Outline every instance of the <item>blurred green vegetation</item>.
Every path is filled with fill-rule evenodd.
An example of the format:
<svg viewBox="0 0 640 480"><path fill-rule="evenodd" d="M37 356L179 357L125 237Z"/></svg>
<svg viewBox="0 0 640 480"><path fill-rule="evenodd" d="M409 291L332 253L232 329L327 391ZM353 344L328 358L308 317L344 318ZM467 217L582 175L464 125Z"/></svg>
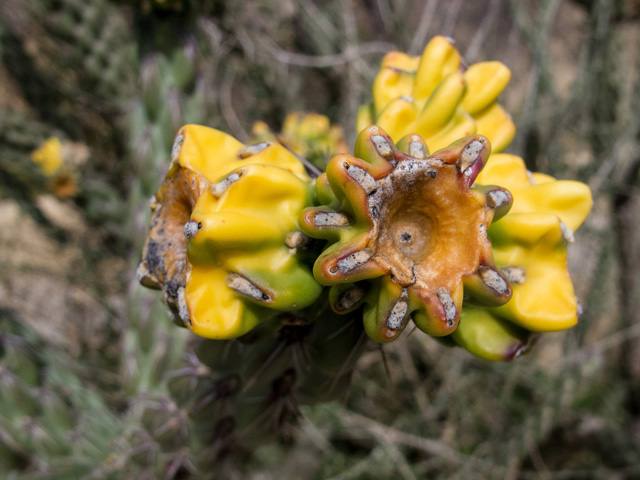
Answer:
<svg viewBox="0 0 640 480"><path fill-rule="evenodd" d="M0 5L0 472L12 479L50 478L407 479L640 479L640 208L640 4L635 0L540 1L290 0L281 1L171 0L4 0ZM584 313L578 326L568 332L544 335L532 353L511 364L490 364L414 332L383 348L368 345L342 401L302 407L302 418L274 441L248 450L220 443L221 433L196 427L188 418L198 400L225 401L221 385L208 385L207 369L194 357L194 340L173 325L157 293L143 290L135 281L135 269L147 229L148 201L165 174L174 133L185 123L207 124L247 141L254 121L263 120L276 132L289 111L316 111L342 126L352 146L357 107L370 99L370 88L383 54L394 49L417 54L436 33L451 36L467 61L500 60L512 69L512 81L502 101L513 115L519 132L508 151L524 156L530 169L585 182L594 190L595 208L570 249L570 266ZM53 136L61 141L63 166L53 178L40 171L30 155ZM279 408L296 415L295 399L284 396Z"/></svg>

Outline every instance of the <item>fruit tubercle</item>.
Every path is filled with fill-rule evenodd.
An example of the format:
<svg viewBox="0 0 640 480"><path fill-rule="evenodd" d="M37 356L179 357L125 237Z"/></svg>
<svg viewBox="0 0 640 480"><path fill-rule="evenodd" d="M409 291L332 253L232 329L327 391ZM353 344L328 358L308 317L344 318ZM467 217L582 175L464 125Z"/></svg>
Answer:
<svg viewBox="0 0 640 480"><path fill-rule="evenodd" d="M244 145L228 135L207 127L187 125L177 133L172 152L172 162L164 182L151 202L152 214L150 230L137 276L145 286L163 289L163 298L178 320L200 336L216 339L226 339L243 335L260 323L276 316L281 312L290 312L305 308L316 300L322 290L301 258L308 239L299 231L296 217L301 209L313 204L313 188L303 166L295 156L279 144L260 143L255 145Z"/></svg>

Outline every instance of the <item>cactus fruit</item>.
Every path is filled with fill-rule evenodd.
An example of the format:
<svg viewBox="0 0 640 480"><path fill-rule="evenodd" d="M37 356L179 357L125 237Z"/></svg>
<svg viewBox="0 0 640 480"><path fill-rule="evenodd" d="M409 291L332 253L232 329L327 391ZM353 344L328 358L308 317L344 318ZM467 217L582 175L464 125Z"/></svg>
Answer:
<svg viewBox="0 0 640 480"><path fill-rule="evenodd" d="M493 144L501 151L513 137L513 124L496 99L509 80L509 71L500 63L486 62L460 71L460 57L449 41L439 36L428 45L421 59L394 53L386 57L375 85L373 106L361 109L354 155L339 153L327 163L326 172L311 181L299 156L312 157L328 145L337 149L326 117L289 115L281 136L274 136L263 123L253 127L259 142L248 146L219 131L191 124L180 129L173 142L169 172L152 200L150 228L136 276L144 286L159 289L177 322L203 338L188 342L194 350L186 366L171 373L167 388L173 399L159 402L147 428L161 436L187 429L194 439L189 452L197 462L217 461L230 452L275 438L287 440L301 404L332 399L344 392L368 336L378 342L395 341L411 320L423 332L489 360L510 360L525 352L540 332L564 329L576 323L577 305L566 267L566 242L591 208L589 188L576 182L560 182L541 174L528 174L521 159L508 154L491 154ZM166 142L170 122L158 122L163 125L153 149ZM160 111L149 102L150 119Z"/></svg>
<svg viewBox="0 0 640 480"><path fill-rule="evenodd" d="M580 182L560 182L541 174L528 175L522 159L508 154L490 155L489 140L479 135L468 136L429 156L425 140L414 134L400 140L397 147L382 129L374 125L363 130L356 141L355 156L336 155L316 184L318 198L326 204L302 211L299 225L309 237L327 240L328 245L313 265L317 282L331 286L330 304L338 314L350 311L364 304L364 327L369 336L380 343L396 340L411 318L423 332L439 337L450 336L453 341L476 355L493 360L510 360L525 352L535 338L534 332L563 330L576 324L578 307L566 263L566 248L572 232L582 223L592 206L589 188Z"/></svg>
<svg viewBox="0 0 640 480"><path fill-rule="evenodd" d="M476 134L483 135L489 139L494 152L501 152L509 143L515 134L515 127L508 113L497 102L497 97L506 86L510 78L510 70L500 62L482 62L465 68L451 40L438 35L428 43L421 57L412 57L400 52L390 52L384 57L373 87L373 102L360 108L356 127L358 132L373 123L385 130L395 142L409 134L416 133L424 138L431 151L436 151L467 135Z"/></svg>
<svg viewBox="0 0 640 480"><path fill-rule="evenodd" d="M495 261L510 281L513 290L512 299L504 305L493 308L464 307L459 329L451 336L455 341L473 353L485 358L509 360L526 350L537 332L557 331L573 327L578 320L579 307L567 267L567 246L573 239L573 233L582 223L590 211L592 203L591 192L585 184L574 181L557 181L548 175L528 172L522 159L513 155L495 154L475 181L484 184L498 184L507 188L513 195L513 206L507 215L489 228L488 236L492 243Z"/></svg>
<svg viewBox="0 0 640 480"><path fill-rule="evenodd" d="M482 185L498 185L513 194L514 208L505 218L488 226L488 238L492 245L494 259L503 280L509 280L513 298L502 305L471 305L477 296L465 297L459 326L451 335L451 340L477 355L491 360L510 360L527 350L537 336L532 332L553 331L569 328L576 323L578 308L566 264L566 244L572 233L582 222L591 208L591 195L587 186L578 182L556 182L550 177L540 174L528 175L522 159L513 156L493 153L486 168L478 174L476 189L483 190ZM414 133L421 135L431 150L440 149L461 137L475 133L487 137L494 153L502 151L515 135L515 127L508 114L497 102L497 98L510 79L510 70L499 62L484 62L465 67L451 40L444 37L435 37L427 45L421 57L411 57L399 52L391 52L384 58L373 88L373 103L361 107L357 121L358 132L373 123L386 130L392 139L397 140ZM468 278L465 283L467 291L473 282ZM475 277L476 288L484 283Z"/></svg>
<svg viewBox="0 0 640 480"><path fill-rule="evenodd" d="M215 461L273 439L287 440L299 415L299 405L337 398L345 392L356 363L366 344L362 323L331 312L321 286L314 279L310 266L314 250L310 239L300 232L297 223L299 212L314 203L312 183L296 156L277 142L246 145L215 129L188 124L176 134L169 171L152 204L151 226L137 275L143 286L163 289L163 298L178 321L203 338L191 342L194 350L187 365L169 376L170 403L189 419L187 427L195 439L189 443L205 445L208 459ZM156 411L153 431L170 422L173 412Z"/></svg>
<svg viewBox="0 0 640 480"><path fill-rule="evenodd" d="M349 153L341 127L331 123L328 117L314 113L298 113L294 112L287 115L284 121L280 135L273 133L263 121L255 122L252 129L253 137L256 142L271 142L277 140L310 162L318 168L324 170L330 157L336 154Z"/></svg>
<svg viewBox="0 0 640 480"><path fill-rule="evenodd" d="M511 288L507 279L494 265L487 230L492 221L501 218L511 207L511 194L502 187L471 187L489 157L490 147L488 140L480 135L469 136L429 156L423 139L415 134L399 141L400 150L380 127L372 126L363 130L356 141L355 156L339 155L334 157L317 183L320 189L330 188L337 198L328 205L309 208L302 212L300 223L304 232L311 237L329 240L329 244L314 264L314 274L319 284L334 285L332 308L337 311L349 311L364 302L365 331L377 342L388 342L397 339L411 317L418 328L431 335L445 337L457 328L464 294L482 305L502 305L511 298Z"/></svg>
<svg viewBox="0 0 640 480"><path fill-rule="evenodd" d="M321 288L315 281L309 269L300 259L307 239L298 231L297 218L299 211L312 203L312 188L303 166L294 155L277 143L269 144L243 145L232 137L210 128L188 125L179 131L172 152L172 162L165 181L152 202L151 230L138 272L143 285L162 289L165 300L182 323L201 336L218 339L232 338L242 335L262 321L277 315L279 311L294 311L307 307L319 296Z"/></svg>

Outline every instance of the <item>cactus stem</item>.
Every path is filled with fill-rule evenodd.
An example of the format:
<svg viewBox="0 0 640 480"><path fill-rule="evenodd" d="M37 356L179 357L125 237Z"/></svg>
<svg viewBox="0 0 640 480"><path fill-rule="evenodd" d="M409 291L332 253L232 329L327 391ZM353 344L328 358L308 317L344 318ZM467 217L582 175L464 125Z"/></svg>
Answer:
<svg viewBox="0 0 640 480"><path fill-rule="evenodd" d="M338 261L337 265L337 269L342 273L346 273L353 270L366 262L370 259L373 254L373 250L367 248L365 249L354 253Z"/></svg>
<svg viewBox="0 0 640 480"><path fill-rule="evenodd" d="M199 412L215 400L224 399L228 398L235 394L239 389L241 382L237 375L233 375L215 382L212 387L211 390L206 393L190 408L189 412L190 416Z"/></svg>
<svg viewBox="0 0 640 480"><path fill-rule="evenodd" d="M269 147L270 143L265 142L261 142L256 144L246 146L241 149L237 154L240 159L245 159L257 154Z"/></svg>
<svg viewBox="0 0 640 480"><path fill-rule="evenodd" d="M498 293L502 295L509 295L510 293L509 285L496 270L485 266L480 266L478 272L483 282L492 289Z"/></svg>
<svg viewBox="0 0 640 480"><path fill-rule="evenodd" d="M271 297L245 278L235 273L230 273L227 277L227 286L238 293L259 301L270 301Z"/></svg>
<svg viewBox="0 0 640 480"><path fill-rule="evenodd" d="M271 364L287 345L289 343L283 339L278 343L277 347L273 350L269 356L255 372L251 376L247 381L242 390L243 393L249 390L267 368Z"/></svg>
<svg viewBox="0 0 640 480"><path fill-rule="evenodd" d="M515 267L509 267L501 269L505 275L510 283L515 284L521 284L525 282L527 277L527 273L525 268L521 267L513 266Z"/></svg>
<svg viewBox="0 0 640 480"><path fill-rule="evenodd" d="M230 185L238 180L242 176L242 172L235 172L228 176L220 182L210 185L210 191L216 198L220 198Z"/></svg>
<svg viewBox="0 0 640 480"><path fill-rule="evenodd" d="M457 315L457 311L453 300L449 291L443 287L438 289L437 296L439 300L443 306L445 310L445 314L448 326L453 326L455 319Z"/></svg>
<svg viewBox="0 0 640 480"><path fill-rule="evenodd" d="M329 392L332 392L336 386L339 380L345 372L348 366L352 361L354 356L359 355L360 349L367 338L366 333L362 332L359 337L353 348L350 352L348 356L343 363L339 371L335 376L329 388ZM351 325L353 322L349 322L344 328Z"/></svg>
<svg viewBox="0 0 640 480"><path fill-rule="evenodd" d="M289 314L284 314L280 316L280 320L283 326L289 326L293 327L304 326L311 324L311 320L301 317L296 316Z"/></svg>

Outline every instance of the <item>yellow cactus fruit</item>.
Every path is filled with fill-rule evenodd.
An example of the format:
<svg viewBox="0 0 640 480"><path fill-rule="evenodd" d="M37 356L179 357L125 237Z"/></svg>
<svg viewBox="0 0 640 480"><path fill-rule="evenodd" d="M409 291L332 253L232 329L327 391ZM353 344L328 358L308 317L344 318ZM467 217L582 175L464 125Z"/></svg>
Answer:
<svg viewBox="0 0 640 480"><path fill-rule="evenodd" d="M337 154L328 164L326 175L317 178L318 198L332 198L324 192L327 182L334 194L331 204L304 209L300 218L301 229L311 237L328 240L328 245L314 264L314 276L319 283L332 286L330 297L331 306L338 313L348 312L365 302L364 317L365 331L377 342L390 342L398 337L411 318L422 331L435 336L449 335L457 328L464 296L474 298L479 305L504 305L511 298L511 288L505 275L495 267L487 231L490 224L509 210L512 195L502 187L471 187L488 159L491 147L487 139L479 134L466 137L429 156L424 139L417 135L410 135L399 142L397 148L389 135L376 125L361 131L356 144L354 156Z"/></svg>
<svg viewBox="0 0 640 480"><path fill-rule="evenodd" d="M331 154L346 153L348 150L341 127L330 123L329 117L314 113L293 112L286 116L283 124L281 133L277 134L272 132L264 121L255 122L252 129L253 136L256 141L271 142L277 139L281 143L306 159L323 168Z"/></svg>
<svg viewBox="0 0 640 480"><path fill-rule="evenodd" d="M321 288L315 281L309 268L301 260L299 252L309 239L298 230L297 219L299 211L313 202L313 193L310 181L303 166L293 154L279 144L244 145L228 135L206 127L187 125L178 132L172 152L172 162L164 182L152 202L151 226L137 275L143 285L163 290L163 298L178 319L195 333L208 338L225 339L243 335L259 323L283 312L295 311L309 306L321 294Z"/></svg>
<svg viewBox="0 0 640 480"><path fill-rule="evenodd" d="M513 205L509 214L491 226L489 232L496 263L510 279L513 287L513 298L507 305L488 310L494 317L510 321L530 331L538 332L563 330L576 324L578 317L578 306L567 267L567 244L573 241L573 234L587 217L592 205L591 191L585 184L574 181L558 181L547 175L529 173L522 159L513 155L500 154L492 156L491 161L478 177L477 182L485 184L498 184L510 190L513 195Z"/></svg>
<svg viewBox="0 0 640 480"><path fill-rule="evenodd" d="M475 64L465 69L459 53L449 38L437 36L430 41L420 57L411 57L399 52L390 52L384 57L373 87L373 102L360 108L355 125L358 132L373 124L383 128L395 142L410 134L418 134L424 138L431 151L438 150L467 135L480 134L488 138L494 152L502 151L515 136L515 127L509 115L497 102L497 98L510 80L510 71L504 64L494 61Z"/></svg>

